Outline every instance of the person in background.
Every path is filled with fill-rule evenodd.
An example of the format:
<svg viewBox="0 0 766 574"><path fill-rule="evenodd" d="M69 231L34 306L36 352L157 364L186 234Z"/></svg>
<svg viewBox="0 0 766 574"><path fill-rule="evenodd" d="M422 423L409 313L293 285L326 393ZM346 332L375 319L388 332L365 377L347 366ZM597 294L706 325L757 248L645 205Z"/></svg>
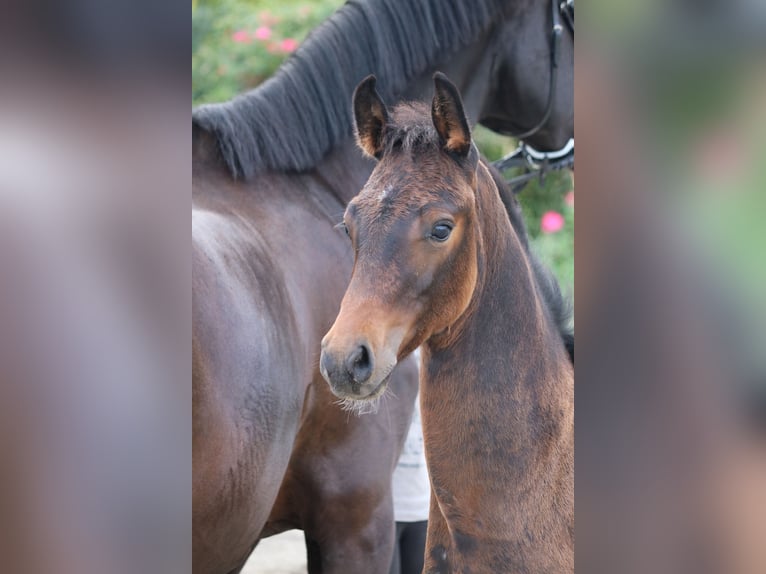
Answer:
<svg viewBox="0 0 766 574"><path fill-rule="evenodd" d="M402 452L392 478L394 510L396 525L396 534L394 552L390 574L421 574L423 569L428 515L430 502L430 484L426 464L418 394L416 398L412 421Z"/></svg>

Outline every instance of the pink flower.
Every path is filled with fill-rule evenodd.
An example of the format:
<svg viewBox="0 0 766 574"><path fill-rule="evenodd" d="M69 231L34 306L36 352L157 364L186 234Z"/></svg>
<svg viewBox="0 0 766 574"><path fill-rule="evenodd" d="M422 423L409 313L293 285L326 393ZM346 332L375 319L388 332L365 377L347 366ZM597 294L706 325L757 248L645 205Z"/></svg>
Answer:
<svg viewBox="0 0 766 574"><path fill-rule="evenodd" d="M570 207L574 207L574 191L572 190L565 194L564 199L565 203Z"/></svg>
<svg viewBox="0 0 766 574"><path fill-rule="evenodd" d="M239 43L250 43L251 39L247 31L243 30L238 30L233 33L231 37L234 42Z"/></svg>
<svg viewBox="0 0 766 574"><path fill-rule="evenodd" d="M264 41L270 38L272 33L271 29L267 26L261 26L256 29L253 36L258 40Z"/></svg>
<svg viewBox="0 0 766 574"><path fill-rule="evenodd" d="M285 38L280 44L280 48L283 52L290 53L296 50L298 46L298 42L294 39L290 38Z"/></svg>
<svg viewBox="0 0 766 574"><path fill-rule="evenodd" d="M548 211L541 217L541 230L543 233L550 234L558 232L563 228L565 222L564 218L560 213L553 211Z"/></svg>

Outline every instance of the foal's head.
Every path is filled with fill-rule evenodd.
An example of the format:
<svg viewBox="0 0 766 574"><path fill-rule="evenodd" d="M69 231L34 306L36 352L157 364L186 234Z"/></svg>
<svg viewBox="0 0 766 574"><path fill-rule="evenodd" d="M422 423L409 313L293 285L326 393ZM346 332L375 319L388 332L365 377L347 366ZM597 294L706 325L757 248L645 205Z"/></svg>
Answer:
<svg viewBox="0 0 766 574"><path fill-rule="evenodd" d="M430 108L424 104L403 104L389 111L375 89L375 76L368 77L355 89L354 110L358 142L363 151L379 161L367 183L347 208L343 223L356 254L353 274L336 321L322 341L321 371L338 397L354 399L372 399L381 395L394 365L429 338L449 329L468 307L477 279L478 229L476 199L478 152L473 144L458 90L443 74L434 75L435 94Z"/></svg>

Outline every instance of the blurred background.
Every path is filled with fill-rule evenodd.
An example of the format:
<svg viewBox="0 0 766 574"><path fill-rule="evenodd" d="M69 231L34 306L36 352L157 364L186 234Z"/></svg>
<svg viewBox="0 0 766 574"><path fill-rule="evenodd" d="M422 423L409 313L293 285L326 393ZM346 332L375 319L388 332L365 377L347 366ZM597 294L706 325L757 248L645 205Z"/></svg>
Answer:
<svg viewBox="0 0 766 574"><path fill-rule="evenodd" d="M766 169L766 3L750 0L677 2L590 2L579 15L575 78L579 199L577 265L578 364L576 378L576 430L577 570L585 572L658 573L766 573L766 378Z"/></svg>
<svg viewBox="0 0 766 574"><path fill-rule="evenodd" d="M227 100L240 93L255 87L271 75L276 69L298 46L312 29L344 3L340 0L193 0L192 5L192 105ZM543 182L533 179L520 196L534 251L554 270L565 294L572 296L574 287L574 183L570 171L550 172ZM516 148L516 142L478 126L474 135L483 154L491 160L496 160ZM510 177L517 172L510 170L505 174Z"/></svg>

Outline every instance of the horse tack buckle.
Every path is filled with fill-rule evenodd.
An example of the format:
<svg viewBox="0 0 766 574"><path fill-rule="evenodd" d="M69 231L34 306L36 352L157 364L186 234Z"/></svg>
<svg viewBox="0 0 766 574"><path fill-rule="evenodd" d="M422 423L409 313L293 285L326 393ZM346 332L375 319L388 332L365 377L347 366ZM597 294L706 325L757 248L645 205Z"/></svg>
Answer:
<svg viewBox="0 0 766 574"><path fill-rule="evenodd" d="M561 2L559 6L559 10L566 22L571 31L574 33L574 0L566 0Z"/></svg>
<svg viewBox="0 0 766 574"><path fill-rule="evenodd" d="M517 194L524 188L527 183L536 177L543 183L546 174L552 171L572 168L574 164L574 137L570 139L561 149L550 152L541 152L522 142L517 148L501 159L493 162L493 166L500 171L516 167L523 168L523 173L506 181L510 185L513 192Z"/></svg>

